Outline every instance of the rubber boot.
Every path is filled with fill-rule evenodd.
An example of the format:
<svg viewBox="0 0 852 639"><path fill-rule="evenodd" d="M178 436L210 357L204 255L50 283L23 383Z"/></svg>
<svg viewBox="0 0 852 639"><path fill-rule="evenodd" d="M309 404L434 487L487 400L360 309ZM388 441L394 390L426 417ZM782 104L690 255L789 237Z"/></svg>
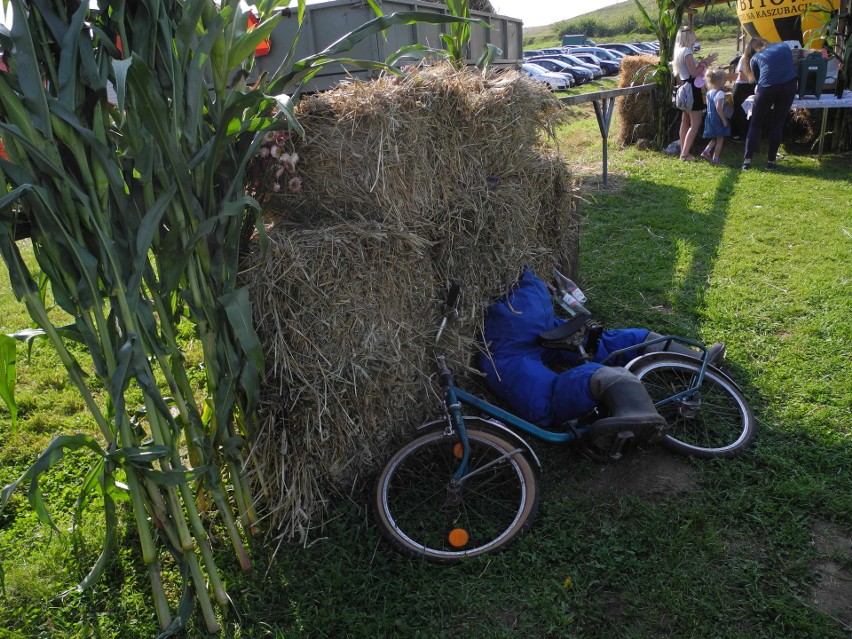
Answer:
<svg viewBox="0 0 852 639"><path fill-rule="evenodd" d="M687 355L693 358L700 360L702 356L700 352L672 340L650 345L641 350L642 354L653 352L672 352ZM725 342L716 342L707 348L707 354L708 364L718 368L724 363L726 348ZM654 332L649 332L645 341L649 341L663 336Z"/></svg>
<svg viewBox="0 0 852 639"><path fill-rule="evenodd" d="M632 431L637 438L644 441L655 441L662 437L666 421L656 410L647 390L637 377L622 367L603 367L594 373L590 381L590 390L604 415L590 426L589 436L593 441L625 431Z"/></svg>

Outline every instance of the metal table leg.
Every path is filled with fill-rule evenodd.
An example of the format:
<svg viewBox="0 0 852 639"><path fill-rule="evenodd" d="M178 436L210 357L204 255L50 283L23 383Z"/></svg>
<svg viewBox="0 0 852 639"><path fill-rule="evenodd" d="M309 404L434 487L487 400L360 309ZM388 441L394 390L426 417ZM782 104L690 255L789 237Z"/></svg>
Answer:
<svg viewBox="0 0 852 639"><path fill-rule="evenodd" d="M823 107L822 111L821 130L819 139L818 156L818 160L821 160L823 152L824 144L824 138L826 130L827 122L827 118L829 109Z"/></svg>
<svg viewBox="0 0 852 639"><path fill-rule="evenodd" d="M602 172L603 185L607 185L608 167L608 136L615 104L615 97L608 97L600 100L594 100L593 103L597 120L601 134L603 147L602 152L603 161Z"/></svg>

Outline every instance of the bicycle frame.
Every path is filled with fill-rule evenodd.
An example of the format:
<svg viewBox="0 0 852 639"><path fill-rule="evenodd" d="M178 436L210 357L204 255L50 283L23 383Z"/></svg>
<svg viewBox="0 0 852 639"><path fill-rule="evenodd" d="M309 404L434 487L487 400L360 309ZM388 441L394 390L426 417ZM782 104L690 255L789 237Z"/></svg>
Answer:
<svg viewBox="0 0 852 639"><path fill-rule="evenodd" d="M605 364L612 359L623 353L661 343L674 341L691 346L702 352L701 363L701 367L697 377L693 379L689 387L685 390L663 399L655 403L656 408L684 399L691 397L698 389L702 384L708 364L707 359L707 348L701 343L678 336L669 335L645 341L640 344L627 347L609 353L600 363Z"/></svg>
<svg viewBox="0 0 852 639"><path fill-rule="evenodd" d="M453 482L459 482L468 476L467 469L470 456L470 448L463 417L462 404L499 421L508 427L520 438L518 431L549 443L568 443L577 440L588 431L589 427L574 425L570 421L566 423L566 430L558 431L551 431L540 427L478 397L458 387L455 382L452 374L446 366L443 356L438 356L439 366L445 391L445 405L450 422L458 434L463 447L462 460L453 476ZM688 398L696 392L702 384L707 366L706 349L703 344L677 336L663 336L621 349L608 354L600 363L605 364L623 354L660 343L675 341L691 346L702 352L700 372L692 380L688 388L682 391L657 402L654 406L659 407ZM519 451L514 451L506 455L514 454Z"/></svg>

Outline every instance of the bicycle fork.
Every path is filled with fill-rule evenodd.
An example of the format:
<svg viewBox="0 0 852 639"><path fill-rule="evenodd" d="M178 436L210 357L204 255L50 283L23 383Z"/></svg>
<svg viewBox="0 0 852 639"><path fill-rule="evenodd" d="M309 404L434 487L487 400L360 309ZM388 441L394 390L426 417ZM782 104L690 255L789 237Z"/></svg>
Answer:
<svg viewBox="0 0 852 639"><path fill-rule="evenodd" d="M450 371L446 366L443 356L438 356L439 366L445 391L445 406L448 417L448 424L445 431L446 435L458 434L461 446L461 450L454 450L454 454L459 460L459 464L452 476L448 489L453 498L452 502L457 503L461 502L461 492L466 481L484 472L490 468L523 451L520 447L509 451L473 470L468 473L471 453L470 444L461 408L461 404L456 396L454 380Z"/></svg>

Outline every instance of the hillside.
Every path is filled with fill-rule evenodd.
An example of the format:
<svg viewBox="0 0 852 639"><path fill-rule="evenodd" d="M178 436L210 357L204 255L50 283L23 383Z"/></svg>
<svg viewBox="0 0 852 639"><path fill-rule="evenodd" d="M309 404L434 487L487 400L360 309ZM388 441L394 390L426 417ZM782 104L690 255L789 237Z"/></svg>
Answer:
<svg viewBox="0 0 852 639"><path fill-rule="evenodd" d="M528 28L524 28L524 36L537 36L551 34L559 30L564 23L575 23L590 18L603 25L614 26L624 22L629 17L639 18L639 12L633 0L620 0L616 4L589 12L549 25ZM651 9L656 7L656 0L640 0L643 6L651 13Z"/></svg>
<svg viewBox="0 0 852 639"><path fill-rule="evenodd" d="M525 47L534 48L558 44L560 32L583 33L598 41L619 41L646 40L651 37L644 27L640 13L634 0L621 0L616 4L548 25L524 29L523 40ZM694 22L699 41L714 42L736 38L736 31L739 24L734 6L719 5L697 13L694 18ZM658 11L656 0L639 0L650 16L655 17Z"/></svg>

